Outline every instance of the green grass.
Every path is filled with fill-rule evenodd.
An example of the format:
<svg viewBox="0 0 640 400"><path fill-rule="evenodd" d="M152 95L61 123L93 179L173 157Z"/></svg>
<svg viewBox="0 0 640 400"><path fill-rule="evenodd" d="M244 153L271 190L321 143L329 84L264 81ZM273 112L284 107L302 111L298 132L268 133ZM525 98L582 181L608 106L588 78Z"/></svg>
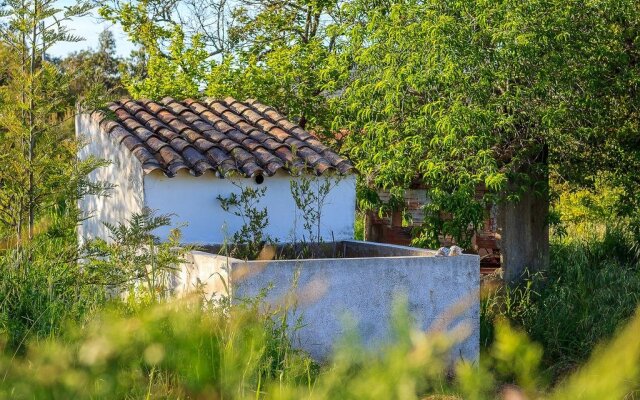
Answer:
<svg viewBox="0 0 640 400"><path fill-rule="evenodd" d="M394 322L396 341L373 352L363 349L354 335L348 336L338 346L332 359L321 365L316 364L305 354L292 348L281 309L265 314L259 311L259 301L233 306L203 303L197 298L136 308L116 302L85 323L70 323L61 334L45 338L30 337L25 344L26 351L20 354L0 350L0 399L323 399L492 399L508 388L503 383L515 384L526 398L576 399L631 398L640 376L640 342L636 339L640 325L639 313L611 344L603 348L577 372L555 387L550 387L540 371L541 346L531 343L524 333L512 330L505 321L496 325L494 340L479 364L459 363L452 366L445 358L452 339L448 334L419 332L411 329L402 307L398 308Z"/></svg>
<svg viewBox="0 0 640 400"><path fill-rule="evenodd" d="M481 317L482 356L479 364L450 364L446 357L452 336L411 330L405 308L398 306L393 325L396 330L395 342L372 353L362 348L355 334L347 334L330 360L320 365L291 345L291 330L282 308L263 313L259 299L240 305L204 302L198 297L183 302L165 301L162 296L138 294L125 300L108 298L104 279L112 277L79 265L74 240L66 233L40 236L20 252L4 251L0 266L0 399L212 399L363 399L488 399L498 397L511 383L516 385L528 398L633 398L640 385L640 345L636 337L640 327L640 316L633 317L640 299L640 275L629 234L621 229L608 229L598 237L553 239L550 269L514 288L498 285L482 300Z"/></svg>
<svg viewBox="0 0 640 400"><path fill-rule="evenodd" d="M14 249L4 250L0 255L0 333L8 341L8 345L18 351L26 337L43 338L59 334L67 321L81 321L98 310L105 304L107 293L103 286L90 284L77 261L78 253L74 239L69 241L67 237L52 237L47 235L38 237L18 251Z"/></svg>
<svg viewBox="0 0 640 400"><path fill-rule="evenodd" d="M550 267L548 271L532 276L519 287L511 288L500 285L484 297L482 304L482 343L484 347L491 345L493 322L497 317L503 317L527 333L529 337L544 348L543 364L554 379L559 379L586 361L598 344L611 338L620 327L627 323L640 303L640 272L632 250L632 243L625 231L619 228L609 228L601 235L593 235L589 237L556 239L552 242Z"/></svg>
<svg viewBox="0 0 640 400"><path fill-rule="evenodd" d="M29 341L25 355L1 360L6 374L0 386L0 398L177 398L250 398L266 384L274 382L306 384L315 376L316 366L307 356L291 349L285 336L279 331L276 321L266 316L258 316L257 310L250 306L225 310L206 308L200 303L181 302L140 308L134 311L122 305L114 304L86 325L69 324L64 333L51 338Z"/></svg>

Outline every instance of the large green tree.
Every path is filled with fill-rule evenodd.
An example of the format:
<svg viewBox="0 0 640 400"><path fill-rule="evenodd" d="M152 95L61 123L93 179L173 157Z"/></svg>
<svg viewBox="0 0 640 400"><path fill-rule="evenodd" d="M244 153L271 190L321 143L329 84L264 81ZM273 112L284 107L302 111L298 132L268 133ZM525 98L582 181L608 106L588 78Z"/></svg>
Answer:
<svg viewBox="0 0 640 400"><path fill-rule="evenodd" d="M115 0L102 5L98 12L108 20L120 23L130 40L139 47L132 54L121 80L125 87L133 97L160 98L166 96L181 98L198 96L204 86L213 61L212 57L220 52L219 48L210 52L209 44L202 38L207 35L200 30L194 32L188 29L178 8L180 2L168 1L151 2L134 0L120 1ZM195 19L195 14L191 14Z"/></svg>
<svg viewBox="0 0 640 400"><path fill-rule="evenodd" d="M287 115L296 119L301 126L327 133L330 126L330 115L328 109L328 98L335 94L338 69L334 68L330 59L341 51L343 40L340 24L344 18L341 1L316 0L312 1L282 1L263 0L240 2L241 6L234 10L235 22L229 29L231 39L236 45L220 64L213 68L207 90L208 95L219 96L228 93L241 98L256 97L278 108Z"/></svg>
<svg viewBox="0 0 640 400"><path fill-rule="evenodd" d="M398 196L415 181L428 188L427 219L417 243L435 245L440 234L450 235L466 245L483 218L487 204L514 201L533 191L543 200L549 197L548 176L588 187L603 170L625 191L618 211L626 216L636 209L640 182L631 171L640 166L638 130L638 4L631 0L616 1L504 0L497 1L411 0L367 2L251 0L232 4L199 2L210 23L186 23L184 10L192 10L198 0L171 2L123 1L103 7L103 15L120 22L148 56L147 74L127 80L134 96L193 96L200 95L254 97L275 106L310 129L326 132L342 130L348 131L345 147L362 173L361 200L375 200L374 189L387 188ZM488 192L478 197L478 187L485 187Z"/></svg>
<svg viewBox="0 0 640 400"><path fill-rule="evenodd" d="M543 197L548 195L548 170L556 176L588 184L597 170L605 168L617 172L628 181L638 181L626 168L638 165L638 96L634 94L637 86L638 24L640 20L637 1L583 1L422 1L404 0L375 3L356 1L349 6L351 20L349 27L350 49L342 55L339 64L349 71L344 93L335 100L336 128L349 127L348 148L369 187L386 187L399 194L417 178L428 187L427 221L422 239L430 245L437 241L437 234L450 234L465 241L482 218L482 210L486 204L501 200L515 201L524 192L537 191ZM479 199L476 188L483 185L490 191ZM638 185L628 185L630 197L637 197ZM448 213L452 218L442 221L442 212Z"/></svg>

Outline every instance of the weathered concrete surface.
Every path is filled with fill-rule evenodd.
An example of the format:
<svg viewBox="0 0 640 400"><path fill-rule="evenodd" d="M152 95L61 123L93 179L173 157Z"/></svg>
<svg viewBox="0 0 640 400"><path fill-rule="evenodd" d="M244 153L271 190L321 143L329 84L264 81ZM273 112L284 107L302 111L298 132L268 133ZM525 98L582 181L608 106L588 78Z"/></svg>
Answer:
<svg viewBox="0 0 640 400"><path fill-rule="evenodd" d="M342 242L344 250L344 258L353 258L390 257L395 257L418 256L424 257L435 256L436 251L432 250L389 244L384 244L358 241L352 240L354 241L346 241Z"/></svg>
<svg viewBox="0 0 640 400"><path fill-rule="evenodd" d="M199 251L191 251L187 256L185 261L180 267L178 272L172 277L171 288L174 293L179 296L195 291L199 291L208 299L218 298L223 295L227 295L228 271L229 258L222 256Z"/></svg>
<svg viewBox="0 0 640 400"><path fill-rule="evenodd" d="M537 195L532 191L523 194L519 202L515 203L509 202L500 205L497 218L498 232L496 237L501 253L501 262L503 269L503 277L506 282L514 283L522 279L524 273L527 269L532 272L538 271L547 268L549 261L549 231L548 220L549 204L548 197Z"/></svg>
<svg viewBox="0 0 640 400"><path fill-rule="evenodd" d="M348 320L355 324L364 344L372 348L393 339L390 323L395 300L404 297L416 327L425 330L443 324L449 328L463 322L469 329L471 334L452 350L452 358L462 357L468 360L477 360L479 353L479 257L475 255L464 255L453 257L435 257L433 251L398 246L350 241L345 241L345 254L350 258L268 261L244 261L226 258L231 278L231 293L234 300L256 297L263 289L273 285L265 300L274 305L283 304L295 294L296 307L290 308L290 322L302 316L302 327L294 333L294 344L307 351L316 359L323 360L330 356L334 345L345 335ZM217 271L220 256L209 255L212 264L204 275ZM455 318L451 315L457 305L462 310Z"/></svg>

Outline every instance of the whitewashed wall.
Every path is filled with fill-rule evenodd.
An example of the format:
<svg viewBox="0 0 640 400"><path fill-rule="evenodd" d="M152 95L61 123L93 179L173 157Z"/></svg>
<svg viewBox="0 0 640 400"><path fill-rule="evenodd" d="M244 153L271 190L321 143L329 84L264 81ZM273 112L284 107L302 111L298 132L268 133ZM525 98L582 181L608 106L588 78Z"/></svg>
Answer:
<svg viewBox="0 0 640 400"><path fill-rule="evenodd" d="M265 233L282 242L292 241L296 236L299 241L303 233L303 219L295 205L290 189L290 180L295 178L283 172L266 178L260 186L248 178L231 180L217 178L211 174L195 177L183 171L173 178L168 178L158 171L144 176L144 196L146 205L162 214L174 214L173 221L178 224L183 223L188 224L182 227L183 242L194 244L220 244L241 227L242 222L240 218L222 210L217 196L227 197L234 192L239 194L241 190L237 185L248 185L256 188L267 187L266 192L258 207L267 207L269 224ZM328 196L324 205L321 221L321 237L326 241L352 239L355 219L355 175L341 177ZM159 235L165 239L169 232L169 228L159 230Z"/></svg>
<svg viewBox="0 0 640 400"><path fill-rule="evenodd" d="M292 327L289 332L293 345L308 352L319 361L327 360L333 353L334 345L340 342L348 332L349 321L358 332L363 345L375 352L394 339L393 319L396 301L404 298L414 328L423 331L438 329L448 331L448 339L459 341L449 351L451 362L462 358L476 363L479 357L480 329L479 294L480 282L478 255L462 255L446 257L433 256L436 251L369 242L345 241L343 245L346 258L330 259L247 261L201 252L192 252L180 266L172 287L177 295L185 295L199 287L209 299L228 294L236 303L254 299L268 289L263 303L278 307L295 299L296 306L287 308L289 321L302 321L300 326Z"/></svg>
<svg viewBox="0 0 640 400"><path fill-rule="evenodd" d="M79 159L85 159L92 155L100 159L111 161L109 165L98 169L92 172L88 177L93 181L108 182L116 186L105 196L86 196L79 201L79 207L84 218L78 229L78 234L81 242L86 239L98 237L108 239L108 229L104 226L103 221L109 222L113 224L124 223L134 213L138 213L142 210L144 202L143 195L143 172L140 162L122 145L118 145L110 136L100 132L96 122L88 115L82 114L76 117L76 135L86 145L80 149L78 155Z"/></svg>

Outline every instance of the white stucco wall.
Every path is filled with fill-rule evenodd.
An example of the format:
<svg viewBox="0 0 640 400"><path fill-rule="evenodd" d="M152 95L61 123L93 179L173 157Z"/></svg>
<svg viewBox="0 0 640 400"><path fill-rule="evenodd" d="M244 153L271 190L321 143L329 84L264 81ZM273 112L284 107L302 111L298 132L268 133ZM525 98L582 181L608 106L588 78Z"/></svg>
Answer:
<svg viewBox="0 0 640 400"><path fill-rule="evenodd" d="M242 226L242 219L222 210L217 196L227 197L234 192L238 194L242 191L237 185L249 185L256 188L266 187L266 193L259 203L258 208L267 208L269 224L265 233L282 242L291 242L296 236L299 241L303 233L303 219L295 204L290 188L290 179L299 179L284 173L279 173L271 177L265 177L262 185L257 185L252 179L240 178L233 180L218 178L209 173L196 178L185 172L181 172L173 178L168 178L158 171L144 176L144 199L147 206L161 214L173 214L174 224L188 224L182 227L183 242L193 244L221 244ZM355 174L344 177L340 177L327 197L323 208L321 222L321 237L326 241L352 239L355 219ZM164 239L168 236L169 228L158 230L159 236ZM323 177L317 179L329 179Z"/></svg>
<svg viewBox="0 0 640 400"><path fill-rule="evenodd" d="M108 160L110 164L95 170L88 177L93 181L108 182L114 186L107 196L86 196L79 201L79 208L84 218L78 229L78 234L81 242L86 239L98 237L108 239L109 232L102 222L108 222L112 224L124 223L134 213L139 213L143 206L143 171L139 162L123 145L119 145L108 135L99 131L98 125L89 115L81 114L76 117L76 134L81 142L87 144L79 150L78 158L85 159L92 155L99 159Z"/></svg>

